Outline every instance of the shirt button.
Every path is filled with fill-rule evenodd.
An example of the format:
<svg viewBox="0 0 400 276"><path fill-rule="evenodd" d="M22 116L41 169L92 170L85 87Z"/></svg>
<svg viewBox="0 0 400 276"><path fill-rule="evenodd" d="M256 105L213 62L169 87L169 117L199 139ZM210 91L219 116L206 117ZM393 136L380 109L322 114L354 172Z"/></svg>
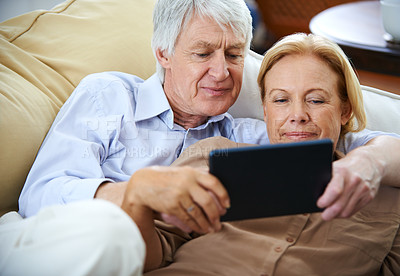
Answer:
<svg viewBox="0 0 400 276"><path fill-rule="evenodd" d="M295 240L294 239L289 237L285 239L287 240L286 241L290 243L291 243Z"/></svg>
<svg viewBox="0 0 400 276"><path fill-rule="evenodd" d="M278 252L282 252L282 248L278 246L279 247L275 247L275 251Z"/></svg>

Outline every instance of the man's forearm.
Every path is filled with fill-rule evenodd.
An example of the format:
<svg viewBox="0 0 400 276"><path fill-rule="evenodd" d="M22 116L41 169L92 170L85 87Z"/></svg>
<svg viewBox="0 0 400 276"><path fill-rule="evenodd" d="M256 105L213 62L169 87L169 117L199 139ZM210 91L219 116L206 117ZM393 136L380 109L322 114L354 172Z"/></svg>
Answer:
<svg viewBox="0 0 400 276"><path fill-rule="evenodd" d="M333 176L324 193L318 200L317 205L321 208L325 208L322 214L323 219L328 220L338 217L350 217L371 201L379 190L379 186L383 184L396 187L400 187L400 139L388 136L378 136L367 143L351 151L344 157L338 160L333 163Z"/></svg>
<svg viewBox="0 0 400 276"><path fill-rule="evenodd" d="M400 139L394 137L386 136L380 136L373 139L364 146L366 147L360 147L355 150L365 150L370 155L372 159L380 163L383 167L382 175L382 179L381 183L386 185L400 187Z"/></svg>
<svg viewBox="0 0 400 276"><path fill-rule="evenodd" d="M141 233L146 245L146 257L144 267L144 272L150 271L159 268L161 265L163 256L162 247L159 236L156 231L153 216L154 215L152 210L148 208L143 207L139 207L123 203L122 209L132 218L137 225Z"/></svg>
<svg viewBox="0 0 400 276"><path fill-rule="evenodd" d="M127 184L127 182L103 182L99 187L96 192L94 196L94 198L99 199L103 199L111 202L115 204L120 207L122 206L123 199Z"/></svg>
<svg viewBox="0 0 400 276"><path fill-rule="evenodd" d="M122 208L134 221L138 226L146 245L146 253L145 271L152 270L160 266L162 258L162 250L160 241L155 229L152 210L148 208L138 206L135 204L129 205L126 200L123 205L126 189L129 182L104 182L99 187L94 197L98 199L103 199L111 202Z"/></svg>

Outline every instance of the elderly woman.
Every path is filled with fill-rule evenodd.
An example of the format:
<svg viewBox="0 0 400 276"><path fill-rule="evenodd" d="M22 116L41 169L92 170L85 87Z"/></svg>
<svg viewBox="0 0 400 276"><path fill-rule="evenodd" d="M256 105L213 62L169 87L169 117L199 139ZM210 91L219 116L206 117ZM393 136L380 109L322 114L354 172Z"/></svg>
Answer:
<svg viewBox="0 0 400 276"><path fill-rule="evenodd" d="M360 84L347 58L339 46L321 37L310 35L298 34L287 37L279 42L267 52L260 69L258 79L264 110L264 119L267 124L267 130L270 143L280 143L329 138L333 141L335 150L338 142L343 143L342 137L348 132L357 132L363 130L366 125L366 121ZM346 192L359 194L358 201L350 205L358 209L371 199L379 187L379 183L371 183L371 194L360 189ZM332 200L324 197L319 201L320 207L327 207ZM324 213L325 217L329 218L329 214ZM350 212L350 210L344 210L343 213ZM337 188L330 185L329 189ZM369 173L375 173L371 169Z"/></svg>
<svg viewBox="0 0 400 276"><path fill-rule="evenodd" d="M400 189L383 185L376 197L365 207L350 218L330 220L324 219L321 213L306 214L223 223L221 229L205 235L187 234L191 229L177 218L170 215L163 217L171 220L184 231L159 221L155 222L154 231L158 234L152 239L146 239L148 233L144 234L148 250L147 254L151 261L165 267L149 272L147 275L394 275L400 271ZM285 38L275 45L265 56L258 79L264 106L264 115L271 144L327 138L331 138L335 146L337 159L334 164L346 159L337 149L341 148L341 138L346 132L362 130L365 126L365 115L363 110L361 90L356 77L346 57L339 47L325 39L313 35L297 34ZM190 147L173 165L180 166L205 167L207 163L208 152L215 148L244 146L221 137L206 139ZM157 206L157 194L148 196L153 199L153 203L136 197L137 206L125 206L125 210L137 212L132 216L143 219L136 221L143 232L142 223L146 220L153 220L154 213L149 205ZM360 190L356 188L350 198L355 198L354 207L373 194ZM323 197L319 199L320 208L330 204L337 199ZM187 210L190 216L197 216L192 210ZM226 211L220 207L221 216ZM332 178L335 179L335 165ZM135 175L130 181L135 181ZM221 205L216 198L217 205Z"/></svg>

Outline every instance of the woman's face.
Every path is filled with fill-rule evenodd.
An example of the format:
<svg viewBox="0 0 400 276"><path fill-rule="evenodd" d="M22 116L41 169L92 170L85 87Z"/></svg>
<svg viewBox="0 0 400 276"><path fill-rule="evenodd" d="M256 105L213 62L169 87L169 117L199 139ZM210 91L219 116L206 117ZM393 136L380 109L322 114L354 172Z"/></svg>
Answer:
<svg viewBox="0 0 400 276"><path fill-rule="evenodd" d="M351 114L350 103L342 103L339 97L338 84L338 76L324 61L317 57L312 55L288 55L279 60L270 70L266 75L265 81L266 93L264 101L264 119L267 124L267 129L269 137L271 143L282 143L329 138L333 141L335 149L340 134L341 128L349 119Z"/></svg>

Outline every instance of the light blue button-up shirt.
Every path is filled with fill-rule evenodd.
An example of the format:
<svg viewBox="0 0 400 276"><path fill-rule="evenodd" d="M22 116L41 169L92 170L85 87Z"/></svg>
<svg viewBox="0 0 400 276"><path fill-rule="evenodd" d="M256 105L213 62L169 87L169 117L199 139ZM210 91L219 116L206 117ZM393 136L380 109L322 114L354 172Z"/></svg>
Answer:
<svg viewBox="0 0 400 276"><path fill-rule="evenodd" d="M185 148L202 139L214 136L223 136L236 141L258 144L268 143L264 122L253 119L234 119L228 113L212 117L203 125L186 130L174 122L174 115L163 90L160 80L154 75L145 81L135 76L117 72L108 72L88 76L81 82L61 109L44 141L26 181L19 200L20 213L24 216L31 216L44 206L65 203L78 200L93 198L98 186L105 181L127 181L136 170L153 165L170 165Z"/></svg>
<svg viewBox="0 0 400 276"><path fill-rule="evenodd" d="M170 165L181 153L185 148L202 139L215 136L223 136L240 143L263 144L268 143L265 123L259 120L234 118L227 113L212 117L203 125L186 130L174 122L173 112L164 93L160 80L154 75L145 81L135 76L118 72L107 72L88 76L81 82L61 109L54 122L39 152L20 196L19 205L21 216L32 216L45 206L93 198L98 186L105 181L127 181L134 172L141 168L153 165ZM368 133L360 136L349 138L344 151L365 143L378 134Z"/></svg>

